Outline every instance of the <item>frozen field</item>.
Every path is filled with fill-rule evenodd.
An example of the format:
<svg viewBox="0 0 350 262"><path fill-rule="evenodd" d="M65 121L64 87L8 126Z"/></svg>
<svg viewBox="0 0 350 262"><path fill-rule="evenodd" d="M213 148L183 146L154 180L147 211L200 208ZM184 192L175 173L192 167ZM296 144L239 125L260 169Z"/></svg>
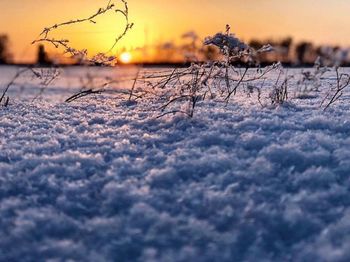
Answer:
<svg viewBox="0 0 350 262"><path fill-rule="evenodd" d="M324 113L319 106L328 84L334 84L334 73L327 75L319 93L302 99L293 99L285 105L276 108L260 106L254 93L249 99L245 93L239 92L229 104L208 101L199 103L193 120L179 114L157 118L159 104L127 103L115 95L106 94L90 96L69 104L62 102L85 84L79 78L86 75L81 69L66 69L59 78L38 97L41 87L26 76L10 93L10 106L0 109L0 261L219 261L350 261L350 87L341 100ZM103 70L98 73L118 77L133 76L136 70L126 71ZM1 68L1 91L14 73L13 68ZM277 75L270 75L268 81L274 82ZM130 87L133 81L126 81L124 88ZM290 74L297 74L300 70L290 70Z"/></svg>

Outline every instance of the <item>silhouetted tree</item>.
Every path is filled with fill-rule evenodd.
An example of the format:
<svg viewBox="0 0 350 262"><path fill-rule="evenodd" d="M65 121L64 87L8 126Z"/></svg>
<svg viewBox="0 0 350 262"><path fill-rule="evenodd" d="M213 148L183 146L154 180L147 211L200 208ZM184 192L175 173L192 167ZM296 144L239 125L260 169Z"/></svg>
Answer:
<svg viewBox="0 0 350 262"><path fill-rule="evenodd" d="M249 46L257 50L261 48L264 44L262 41L256 39L252 39L249 43Z"/></svg>
<svg viewBox="0 0 350 262"><path fill-rule="evenodd" d="M0 64L8 64L10 62L11 58L11 54L9 53L9 49L8 47L9 43L9 39L7 35L0 35Z"/></svg>
<svg viewBox="0 0 350 262"><path fill-rule="evenodd" d="M295 50L296 50L297 61L299 64L303 64L307 63L307 56L311 51L313 46L312 43L308 42L302 42L298 44L297 45Z"/></svg>
<svg viewBox="0 0 350 262"><path fill-rule="evenodd" d="M204 58L207 61L213 61L217 59L218 59L218 58L220 54L219 49L215 47L211 46L207 46L203 48L202 51Z"/></svg>
<svg viewBox="0 0 350 262"><path fill-rule="evenodd" d="M37 63L41 65L51 65L52 63L47 54L45 50L45 47L43 45L39 45L38 48L37 59Z"/></svg>
<svg viewBox="0 0 350 262"><path fill-rule="evenodd" d="M282 61L285 62L290 62L290 52L293 41L294 40L290 37L288 37L284 39L278 44L281 46L282 57Z"/></svg>
<svg viewBox="0 0 350 262"><path fill-rule="evenodd" d="M293 39L290 37L286 37L288 38L283 39L280 44L281 46L285 48L290 49L291 46L293 42Z"/></svg>

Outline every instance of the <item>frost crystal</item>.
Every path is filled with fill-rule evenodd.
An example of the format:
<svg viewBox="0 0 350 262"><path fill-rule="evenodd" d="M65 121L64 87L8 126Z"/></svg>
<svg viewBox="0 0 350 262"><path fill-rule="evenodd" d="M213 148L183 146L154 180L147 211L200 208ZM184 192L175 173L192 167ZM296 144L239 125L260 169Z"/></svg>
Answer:
<svg viewBox="0 0 350 262"><path fill-rule="evenodd" d="M228 49L229 53L233 53L246 50L248 47L245 43L241 41L232 34L228 34L228 35L222 33L218 33L212 37L208 37L203 44L208 45L214 45L218 47L222 50Z"/></svg>

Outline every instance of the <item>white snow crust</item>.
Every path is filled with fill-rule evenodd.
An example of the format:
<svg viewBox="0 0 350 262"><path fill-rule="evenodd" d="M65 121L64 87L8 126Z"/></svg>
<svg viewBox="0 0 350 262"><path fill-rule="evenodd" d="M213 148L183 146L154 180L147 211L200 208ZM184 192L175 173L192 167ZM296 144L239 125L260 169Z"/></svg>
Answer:
<svg viewBox="0 0 350 262"><path fill-rule="evenodd" d="M157 118L158 112L150 109L142 103L129 104L115 96L106 94L90 96L69 104L61 102L78 87L78 81L68 77L67 72L75 76L77 69L66 69L65 75L45 91L44 98L32 102L29 98L38 91L29 79L23 80L25 92L11 100L9 107L0 109L0 261L230 261L350 261L350 111L348 93L325 113L319 107L322 96L295 99L283 106L261 108L254 97L248 98L242 93L228 104L211 101L200 102L193 120L179 114ZM9 76L11 69L3 69L2 76ZM10 95L15 94L21 87L14 87ZM68 81L74 82L68 90ZM151 108L161 106L155 103ZM6 81L2 78L2 88Z"/></svg>

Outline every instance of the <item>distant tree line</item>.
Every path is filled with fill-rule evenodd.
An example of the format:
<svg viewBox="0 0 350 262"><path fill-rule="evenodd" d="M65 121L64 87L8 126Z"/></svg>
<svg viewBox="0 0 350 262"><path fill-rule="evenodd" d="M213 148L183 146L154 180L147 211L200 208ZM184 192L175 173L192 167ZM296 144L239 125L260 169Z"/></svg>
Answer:
<svg viewBox="0 0 350 262"><path fill-rule="evenodd" d="M312 66L319 56L326 59L337 59L342 66L350 66L350 49L345 49L338 46L320 45L316 45L311 42L304 41L296 42L289 36L278 41L274 40L269 40L263 41L256 39L251 40L248 44L251 47L257 50L266 45L269 44L275 48L273 52L259 54L258 59L262 65L277 62L281 62L286 66ZM168 62L168 59L176 57L179 60L189 61L190 62L196 60L208 61L220 59L220 53L218 49L212 46L203 46L198 36L192 32L182 35L184 42L182 45L178 46L172 43L159 44L155 47L156 51L156 57L161 61ZM245 64L244 60L236 62L239 64Z"/></svg>
<svg viewBox="0 0 350 262"><path fill-rule="evenodd" d="M345 49L338 46L334 46L316 45L310 42L305 41L299 42L295 42L290 36L278 41L274 40L263 41L256 39L249 41L249 46L257 50L268 43L274 47L274 51L269 53L263 53L258 55L258 59L262 65L269 64L280 61L287 66L312 66L318 57L322 57L328 59L332 59L336 58L342 66L350 66L350 49ZM220 58L220 53L218 49L212 46L203 46L202 42L195 32L189 32L182 35L183 44L177 45L171 42L161 43L155 46L139 48L135 52L140 51L145 61L149 62L162 63L210 61L214 61ZM9 64L13 62L12 55L9 46L9 37L4 34L0 34L0 64ZM52 60L46 51L43 45L39 45L36 59L36 63L40 65L52 65ZM151 59L146 55L152 47L154 55ZM246 61L236 61L240 64L244 64Z"/></svg>
<svg viewBox="0 0 350 262"><path fill-rule="evenodd" d="M311 42L305 41L298 42L294 42L290 36L279 41L270 40L264 41L257 40L255 39L250 41L249 45L254 48L258 49L264 45L268 43L274 47L275 51L271 53L261 55L259 58L262 63L268 63L280 61L286 65L295 66L312 66L318 57L322 57L326 59L338 59L343 66L350 66L350 49L344 49L339 46L321 45L316 45Z"/></svg>

